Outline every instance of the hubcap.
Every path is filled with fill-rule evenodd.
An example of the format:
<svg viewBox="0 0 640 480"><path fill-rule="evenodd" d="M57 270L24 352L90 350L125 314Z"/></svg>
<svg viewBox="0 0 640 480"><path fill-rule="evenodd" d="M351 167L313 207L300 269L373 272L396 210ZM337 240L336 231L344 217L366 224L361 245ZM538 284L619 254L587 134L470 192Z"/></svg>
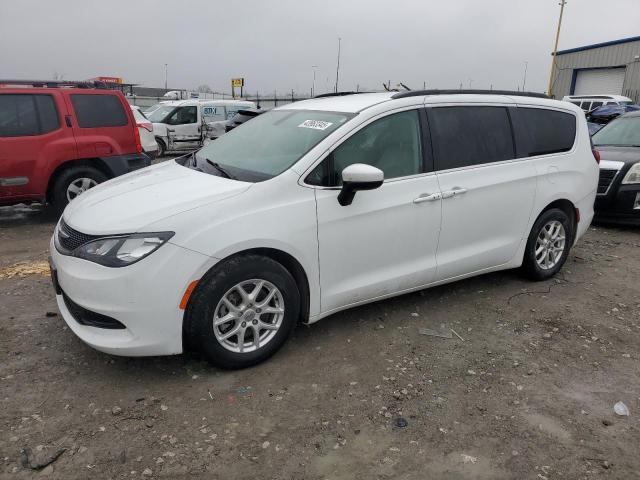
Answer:
<svg viewBox="0 0 640 480"><path fill-rule="evenodd" d="M540 268L547 270L556 266L563 254L565 249L566 235L565 230L561 222L553 220L543 226L538 235L536 240L535 251L535 259Z"/></svg>
<svg viewBox="0 0 640 480"><path fill-rule="evenodd" d="M226 292L216 307L213 320L213 328L216 339L225 349L238 353L248 353L261 348L274 338L283 321L284 315L284 301L281 293L276 286L266 280L258 279L253 279L239 283Z"/></svg>
<svg viewBox="0 0 640 480"><path fill-rule="evenodd" d="M70 183L67 189L66 195L69 202L87 190L97 185L97 183L94 179L90 178L78 178Z"/></svg>

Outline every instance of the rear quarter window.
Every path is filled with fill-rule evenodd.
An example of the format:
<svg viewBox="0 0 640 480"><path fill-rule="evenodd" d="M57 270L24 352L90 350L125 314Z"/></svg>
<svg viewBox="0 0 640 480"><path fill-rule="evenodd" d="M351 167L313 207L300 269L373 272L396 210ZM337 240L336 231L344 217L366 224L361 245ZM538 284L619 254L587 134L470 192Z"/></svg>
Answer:
<svg viewBox="0 0 640 480"><path fill-rule="evenodd" d="M523 107L514 108L512 117L516 142L517 153L519 158L540 155L564 152L571 150L574 144L576 135L576 117L569 113L546 109Z"/></svg>
<svg viewBox="0 0 640 480"><path fill-rule="evenodd" d="M78 125L82 128L115 127L128 125L128 118L122 105L118 97L114 95L71 94L71 100L77 117Z"/></svg>

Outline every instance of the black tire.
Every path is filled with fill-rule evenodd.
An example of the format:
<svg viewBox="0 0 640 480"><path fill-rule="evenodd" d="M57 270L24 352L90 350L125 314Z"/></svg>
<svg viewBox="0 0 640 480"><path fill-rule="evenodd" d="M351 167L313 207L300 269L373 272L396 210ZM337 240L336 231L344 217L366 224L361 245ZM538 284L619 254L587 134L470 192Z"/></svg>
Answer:
<svg viewBox="0 0 640 480"><path fill-rule="evenodd" d="M300 294L295 281L287 269L277 262L267 257L249 254L232 258L215 267L202 278L190 299L186 310L184 333L188 347L199 352L213 365L227 369L235 369L248 367L264 361L281 348L295 326L299 317L300 307ZM252 279L266 280L276 287L281 294L284 304L284 316L279 328L271 339L263 346L253 351L242 353L231 351L221 344L214 333L213 320L216 309L223 296L236 285Z"/></svg>
<svg viewBox="0 0 640 480"><path fill-rule="evenodd" d="M156 158L164 156L166 152L166 146L163 141L159 138L156 137L156 141L158 146L157 155L157 157Z"/></svg>
<svg viewBox="0 0 640 480"><path fill-rule="evenodd" d="M67 191L73 182L83 178L87 178L98 184L108 180L108 177L101 171L93 167L87 166L73 166L64 170L55 180L51 193L51 203L53 207L57 212L61 213L69 202L67 195Z"/></svg>
<svg viewBox="0 0 640 480"><path fill-rule="evenodd" d="M529 278L536 281L541 281L546 280L554 276L563 266L568 256L574 238L573 223L564 211L560 209L554 208L542 213L538 218L534 224L528 238L524 255L522 269L523 273ZM541 267L536 259L536 243L539 235L541 235L544 227L553 221L557 221L561 223L565 232L564 249L556 264L551 267L546 269Z"/></svg>

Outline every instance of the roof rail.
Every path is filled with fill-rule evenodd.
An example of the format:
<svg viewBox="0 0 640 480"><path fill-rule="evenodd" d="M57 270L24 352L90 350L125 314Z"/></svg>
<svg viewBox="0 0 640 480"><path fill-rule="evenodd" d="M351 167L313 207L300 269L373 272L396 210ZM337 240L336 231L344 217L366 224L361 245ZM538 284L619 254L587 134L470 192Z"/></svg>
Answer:
<svg viewBox="0 0 640 480"><path fill-rule="evenodd" d="M403 92L399 92L393 95L392 99L411 97L417 96L438 95L472 94L493 95L523 96L541 98L551 98L543 93L518 91L498 90L461 90L463 89L439 90L416 90Z"/></svg>
<svg viewBox="0 0 640 480"><path fill-rule="evenodd" d="M322 94L314 96L313 98L322 98L339 96L343 96L357 94L368 93L370 92L352 91L344 91L340 92L335 92Z"/></svg>
<svg viewBox="0 0 640 480"><path fill-rule="evenodd" d="M5 79L0 79L0 85L15 85L28 86L40 88L67 88L71 87L82 88L109 88L105 82L95 81L75 81L53 80L27 80Z"/></svg>

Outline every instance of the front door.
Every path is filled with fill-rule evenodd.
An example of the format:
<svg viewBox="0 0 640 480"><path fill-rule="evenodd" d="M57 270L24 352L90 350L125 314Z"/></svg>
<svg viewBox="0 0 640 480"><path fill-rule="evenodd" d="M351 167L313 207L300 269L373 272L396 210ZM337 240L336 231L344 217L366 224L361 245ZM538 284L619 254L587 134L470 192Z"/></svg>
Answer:
<svg viewBox="0 0 640 480"><path fill-rule="evenodd" d="M448 279L504 264L512 260L525 236L534 202L536 187L536 170L532 162L516 157L508 109L500 106L452 106L427 108L433 146L435 167L442 195L442 226L437 254L438 268L437 280Z"/></svg>
<svg viewBox="0 0 640 480"><path fill-rule="evenodd" d="M436 251L440 226L441 208L437 178L434 173L427 171L422 140L420 114L418 110L410 110L385 116L366 125L338 146L307 178L307 182L320 186L316 191L321 293L321 311L325 313L360 302L393 294L429 283L434 279L436 268ZM355 163L370 164L382 170L385 176L385 183L376 190L357 192L351 205L341 206L337 199L341 182L340 174L345 167Z"/></svg>
<svg viewBox="0 0 640 480"><path fill-rule="evenodd" d="M198 107L194 105L190 106L185 106L177 107L167 120L167 130L170 144L172 149L179 150L189 150L199 148L201 141L201 122L198 113Z"/></svg>

